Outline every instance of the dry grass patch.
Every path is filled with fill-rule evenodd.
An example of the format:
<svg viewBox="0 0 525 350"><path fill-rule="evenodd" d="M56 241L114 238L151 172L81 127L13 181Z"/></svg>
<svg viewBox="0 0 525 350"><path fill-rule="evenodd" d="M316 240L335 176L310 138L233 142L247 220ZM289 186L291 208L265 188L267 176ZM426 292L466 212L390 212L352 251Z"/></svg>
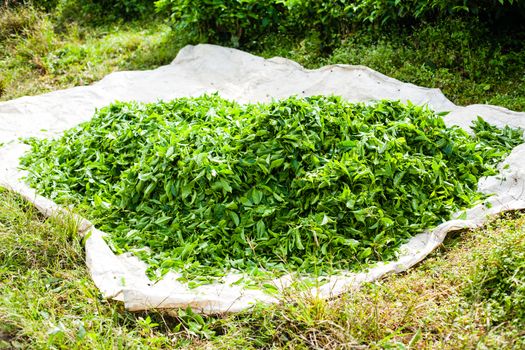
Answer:
<svg viewBox="0 0 525 350"><path fill-rule="evenodd" d="M473 276L483 263L484 258L493 251L495 242L504 236L519 234L525 228L525 214L504 215L483 229L457 233L447 239L443 247L434 253L418 266L401 275L392 275L378 282L365 285L362 289L331 301L301 299L291 296L280 306L261 309L251 313L229 318L222 322L225 334L213 345L220 348L233 343L240 347L299 348L393 348L449 349L483 347L494 348L512 348L520 344L518 327L509 323L499 324L493 322L494 315L487 303L474 303L464 295L466 288L472 284Z"/></svg>

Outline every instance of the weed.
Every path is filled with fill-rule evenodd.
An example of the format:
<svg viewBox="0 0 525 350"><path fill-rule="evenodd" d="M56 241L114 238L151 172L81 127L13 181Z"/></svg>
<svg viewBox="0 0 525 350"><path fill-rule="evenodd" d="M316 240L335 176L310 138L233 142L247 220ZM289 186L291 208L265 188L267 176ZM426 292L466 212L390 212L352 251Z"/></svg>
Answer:
<svg viewBox="0 0 525 350"><path fill-rule="evenodd" d="M493 316L491 325L497 325L505 322L509 322L521 328L525 327L525 291L525 228L522 222L509 221L506 225L501 219L498 224L506 226L509 232L496 240L492 236L493 244L490 251L476 250L474 259L479 262L475 267L472 274L471 283L464 292L472 302L485 304Z"/></svg>
<svg viewBox="0 0 525 350"><path fill-rule="evenodd" d="M76 232L76 224L68 220L45 219L31 206L13 194L0 189L0 348L94 348L98 349L117 348L165 348L183 344L190 335L179 329L179 320L153 313L149 316L125 312L121 305L105 301L91 280L86 269L81 241Z"/></svg>

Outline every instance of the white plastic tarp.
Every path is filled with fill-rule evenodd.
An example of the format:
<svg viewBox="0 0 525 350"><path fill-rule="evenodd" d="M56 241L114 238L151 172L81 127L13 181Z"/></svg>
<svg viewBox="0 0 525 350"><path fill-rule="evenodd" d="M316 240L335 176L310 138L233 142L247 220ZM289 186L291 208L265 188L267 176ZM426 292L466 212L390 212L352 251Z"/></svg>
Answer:
<svg viewBox="0 0 525 350"><path fill-rule="evenodd" d="M333 65L310 71L292 61L281 58L264 59L241 51L211 45L185 46L172 63L154 70L112 73L93 85L57 91L37 96L25 97L0 103L0 146L0 185L18 192L48 216L64 210L51 201L38 195L21 181L22 172L18 170L18 159L28 147L17 140L21 137L55 137L63 131L91 118L95 110L116 100L150 102L217 92L223 97L241 102L263 102L295 95L304 96L323 94L335 94L353 102L392 99L427 105L437 112L450 111L445 118L447 125L458 125L467 130L472 120L480 115L491 124L525 128L525 113L512 112L504 108L486 105L456 106L437 89L424 88L398 81L363 66ZM103 239L104 233L96 229L86 220L82 220L79 234L91 232L86 241L86 261L93 280L105 297L123 301L129 310L166 309L191 306L196 312L209 313L236 312L250 307L255 301L273 303L279 300L261 290L252 290L230 284L240 276L229 276L224 283L207 285L192 289L179 282L175 273L170 273L155 284L145 276L146 265L130 254L115 255ZM476 227L484 223L488 215L508 210L525 208L525 144L514 149L510 155L500 166L501 175L482 179L479 184L480 191L496 194L488 199L488 207L481 204L467 211L466 219L448 221L429 231L416 236L403 246L397 261L379 264L365 272L343 274L329 278L328 282L312 290L312 294L324 298L336 296L365 282L375 280L388 273L404 271L420 261L441 244L447 233L453 230ZM274 281L277 288L285 288L290 282L289 277Z"/></svg>

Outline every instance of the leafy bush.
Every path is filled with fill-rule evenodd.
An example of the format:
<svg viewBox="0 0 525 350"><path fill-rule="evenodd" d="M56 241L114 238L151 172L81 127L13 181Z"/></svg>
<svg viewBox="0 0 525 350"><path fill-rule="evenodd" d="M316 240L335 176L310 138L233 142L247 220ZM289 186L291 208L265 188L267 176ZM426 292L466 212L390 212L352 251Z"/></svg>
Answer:
<svg viewBox="0 0 525 350"><path fill-rule="evenodd" d="M168 13L173 23L179 27L195 29L202 39L225 42L231 40L235 43L242 39L241 44L255 40L265 33L283 31L295 35L303 36L313 30L319 32L322 39L330 44L336 36L349 30L354 26L376 24L382 25L395 23L399 24L430 20L450 15L479 16L491 21L502 18L506 23L511 15L518 16L517 22L525 17L525 6L522 2L510 0L411 0L407 1L391 0L361 0L357 1L343 0L320 1L316 0L270 0L262 2L255 0L157 0L156 5L159 10Z"/></svg>
<svg viewBox="0 0 525 350"><path fill-rule="evenodd" d="M155 9L155 0L65 0L60 0L56 6L56 11L59 15L61 21L72 21L90 23L101 23L109 21L138 19L153 13Z"/></svg>
<svg viewBox="0 0 525 350"><path fill-rule="evenodd" d="M404 20L432 19L440 16L455 15L467 15L484 16L491 19L496 19L517 9L525 10L520 1L510 0L412 0L405 1L392 0L359 0L351 7L359 21L364 22L373 22L383 24Z"/></svg>
<svg viewBox="0 0 525 350"><path fill-rule="evenodd" d="M370 105L348 103L337 97L292 98L267 104L239 105L216 96L205 96L198 98L183 98L156 104L117 103L100 110L91 121L69 131L59 140L31 140L32 151L22 160L29 172L28 181L40 192L60 202L83 203L98 225L111 234L111 242L117 251L130 250L145 258L153 268L183 270L203 276L221 274L230 268L253 272L261 268L272 270L326 271L332 268L352 269L363 263L393 258L397 247L410 236L448 219L450 214L483 198L475 191L479 177L495 173L495 163L522 141L521 132L507 128L500 130L478 119L473 130L479 135L474 139L459 127L446 128L441 117L422 107L386 101Z"/></svg>
<svg viewBox="0 0 525 350"><path fill-rule="evenodd" d="M155 7L155 0L3 0L4 7L24 6L22 7L33 7L51 12L58 11L60 13L65 12L69 17L67 18L76 21L87 21L83 16L88 16L88 20L95 21L102 21L110 19L114 20L120 18L127 19L131 19L149 14L153 12ZM0 9L2 6L2 1L0 1Z"/></svg>
<svg viewBox="0 0 525 350"><path fill-rule="evenodd" d="M236 44L240 42L241 44L256 40L265 34L283 31L288 33L303 35L305 30L309 31L314 29L322 33L324 37L328 37L335 33L339 33L348 23L348 12L346 8L347 0L327 1L303 0L270 0L262 2L255 0L200 0L196 1L184 0L159 0L155 3L159 11L169 13L171 21L179 28L188 28L195 31L201 39L222 42L230 40Z"/></svg>
<svg viewBox="0 0 525 350"><path fill-rule="evenodd" d="M282 16L285 8L281 2L277 0L266 1L262 2L257 0L160 0L155 3L158 9L169 13L172 21L180 28L191 31L202 38L220 41L231 40L235 45L241 40L252 40L273 30L277 29L282 21Z"/></svg>
<svg viewBox="0 0 525 350"><path fill-rule="evenodd" d="M352 1L344 0L327 1L305 0L296 1L290 0L285 2L287 6L287 24L289 27L296 28L300 30L313 29L323 34L327 37L332 34L340 33L346 30L351 22L353 14L353 10L351 6Z"/></svg>
<svg viewBox="0 0 525 350"><path fill-rule="evenodd" d="M30 7L32 6L41 9L51 10L55 8L60 0L0 0L0 9L4 8L25 7Z"/></svg>

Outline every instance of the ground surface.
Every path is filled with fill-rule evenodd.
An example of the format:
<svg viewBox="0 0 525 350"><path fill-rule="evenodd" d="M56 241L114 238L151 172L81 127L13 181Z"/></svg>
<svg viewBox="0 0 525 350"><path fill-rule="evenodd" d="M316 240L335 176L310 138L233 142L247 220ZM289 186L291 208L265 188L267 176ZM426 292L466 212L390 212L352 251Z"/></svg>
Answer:
<svg viewBox="0 0 525 350"><path fill-rule="evenodd" d="M184 347L195 348L480 348L525 348L524 326L520 318L525 312L525 282L519 273L525 265L525 215L516 213L499 218L483 229L457 233L447 239L443 246L422 263L406 273L389 277L366 286L360 291L330 302L311 300L291 295L284 298L282 306L258 309L242 315L204 318L187 311L180 311L177 318L157 313L135 314L124 311L120 304L103 300L87 274L83 258L82 242L74 235L75 224L67 221L42 218L33 208L3 190L0 195L0 348L148 348ZM451 21L440 25L423 27L413 33L350 33L331 53L324 52L315 36L299 41L277 36L254 44L248 50L266 56L285 55L311 68L330 63L364 64L396 78L425 86L438 87L454 102L460 104L488 102L521 111L525 110L525 53L509 40L489 37L482 27L462 21ZM114 70L151 68L170 62L186 39L158 20L114 25L84 26L73 22L59 25L49 16L30 8L0 11L0 100L94 82ZM502 293L485 293L494 290Z"/></svg>

